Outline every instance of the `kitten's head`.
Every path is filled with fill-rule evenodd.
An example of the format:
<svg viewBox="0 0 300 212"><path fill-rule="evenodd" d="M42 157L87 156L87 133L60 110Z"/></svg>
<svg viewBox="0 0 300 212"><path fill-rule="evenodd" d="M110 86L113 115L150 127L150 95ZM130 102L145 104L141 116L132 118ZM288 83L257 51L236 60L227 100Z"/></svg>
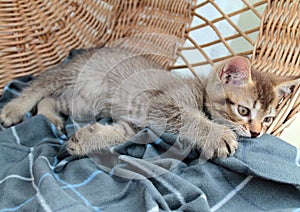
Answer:
<svg viewBox="0 0 300 212"><path fill-rule="evenodd" d="M263 134L272 122L277 113L276 108L283 96L291 92L292 88L296 85L300 83L300 76L296 77L285 77L272 74L255 71L251 66L249 59L245 57L236 56L221 63L215 67L214 71L209 75L206 87L207 97L207 108L213 120L231 127L236 131L238 135L250 137L257 137Z"/></svg>

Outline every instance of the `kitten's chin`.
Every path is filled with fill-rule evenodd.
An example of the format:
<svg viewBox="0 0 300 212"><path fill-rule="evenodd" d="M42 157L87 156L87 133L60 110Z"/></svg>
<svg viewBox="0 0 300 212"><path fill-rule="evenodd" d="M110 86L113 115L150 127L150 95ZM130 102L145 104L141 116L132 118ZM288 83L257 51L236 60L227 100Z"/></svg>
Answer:
<svg viewBox="0 0 300 212"><path fill-rule="evenodd" d="M240 126L236 126L234 129L234 131L238 136L239 137L251 137L251 135L249 131Z"/></svg>
<svg viewBox="0 0 300 212"><path fill-rule="evenodd" d="M239 137L251 137L250 133L246 131L236 130L235 132L238 136Z"/></svg>
<svg viewBox="0 0 300 212"><path fill-rule="evenodd" d="M258 136L255 137L252 137L250 133L251 132L245 131L235 131L238 136L241 137L256 138L262 137L261 136L265 133L261 132Z"/></svg>
<svg viewBox="0 0 300 212"><path fill-rule="evenodd" d="M251 135L251 132L247 129L244 127L240 125L235 125L237 126L233 127L233 131L239 136L237 137L244 137L253 138L257 138L261 137L264 133L265 132L260 132L259 135L254 135L256 136Z"/></svg>

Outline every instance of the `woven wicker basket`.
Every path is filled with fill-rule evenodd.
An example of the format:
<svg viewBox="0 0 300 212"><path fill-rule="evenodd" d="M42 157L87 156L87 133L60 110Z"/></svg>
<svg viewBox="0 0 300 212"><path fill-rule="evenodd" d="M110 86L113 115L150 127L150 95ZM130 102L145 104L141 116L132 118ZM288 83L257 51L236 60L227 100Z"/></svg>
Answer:
<svg viewBox="0 0 300 212"><path fill-rule="evenodd" d="M148 51L157 52L157 55L150 58L167 68L181 70L188 68L195 76L201 68L237 54L251 56L252 63L259 71L272 72L283 75L300 75L300 0L241 0L229 1L233 5L237 2L244 5L242 9L226 11L217 3L222 1L204 0L86 0L51 0L47 1L39 0L5 0L0 2L0 92L6 83L17 77L30 74L36 75L56 65L66 58L70 50L78 48L87 48L106 45L119 45L130 50L140 52ZM296 88L292 94L284 99L280 106L280 113L269 129L269 133L279 135L292 121L296 114L300 109L300 89ZM250 13L258 19L261 24L250 28L239 27L234 21L234 16ZM226 54L216 56L208 54L208 50L215 47L225 48ZM216 35L209 40L201 39L201 31L204 29L212 31ZM231 44L234 40L241 43L245 43L246 49L241 50L233 48ZM218 14L216 18L211 18L205 12L208 7L213 8ZM227 24L233 29L233 34L223 34L221 26ZM187 55L192 52L199 54L199 61L193 61ZM197 20L195 25L191 25L192 20ZM178 58L181 63L175 63ZM265 12L260 12L263 7ZM135 39L123 39L130 37ZM122 42L118 42L121 38Z"/></svg>

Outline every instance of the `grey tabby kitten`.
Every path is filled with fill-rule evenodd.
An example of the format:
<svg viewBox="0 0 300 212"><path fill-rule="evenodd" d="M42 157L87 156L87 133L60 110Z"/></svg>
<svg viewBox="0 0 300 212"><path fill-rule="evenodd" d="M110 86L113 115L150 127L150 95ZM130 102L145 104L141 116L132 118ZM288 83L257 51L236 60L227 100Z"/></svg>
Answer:
<svg viewBox="0 0 300 212"><path fill-rule="evenodd" d="M215 157L225 157L234 154L238 145L237 136L257 137L263 134L272 121L276 114L276 107L279 101L285 93L291 92L291 88L299 82L299 77L281 77L270 74L260 73L251 68L250 61L246 58L237 56L222 62L212 71L208 78L201 82L197 79L182 79L175 76L140 55L134 55L118 49L103 48L99 50L91 50L77 56L68 63L64 64L41 75L17 98L8 103L3 109L0 115L0 119L6 127L21 122L22 115L31 110L37 105L38 114L42 114L55 124L59 129L63 128L63 122L58 113L75 116L91 115L105 117L112 117L114 123L110 125L93 124L80 129L68 142L68 150L71 154L80 156L118 144L130 139L138 131L147 126L159 133L167 131L179 134L180 138L201 150L202 155L208 159Z"/></svg>

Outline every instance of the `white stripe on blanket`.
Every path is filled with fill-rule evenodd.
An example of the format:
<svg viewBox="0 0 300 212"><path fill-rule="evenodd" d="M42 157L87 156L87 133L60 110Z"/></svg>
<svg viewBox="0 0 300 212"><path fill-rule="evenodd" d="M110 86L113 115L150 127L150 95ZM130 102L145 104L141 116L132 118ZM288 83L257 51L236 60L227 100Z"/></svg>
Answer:
<svg viewBox="0 0 300 212"><path fill-rule="evenodd" d="M33 187L36 191L37 192L36 194L39 202L43 208L46 212L50 212L52 211L50 207L45 200L41 194L39 189L37 185L35 183L33 179L32 183ZM34 160L33 156L33 152L34 148L33 147L29 149L31 150L29 156L28 154L29 160L29 166L30 174L32 178L34 177L33 172L33 160Z"/></svg>
<svg viewBox="0 0 300 212"><path fill-rule="evenodd" d="M10 175L4 178L5 179L0 180L0 184L1 184L5 181L9 179L12 179L13 178L22 180L27 181L31 181L34 179L32 178L28 178L18 175Z"/></svg>
<svg viewBox="0 0 300 212"><path fill-rule="evenodd" d="M12 126L11 129L14 136L16 140L16 143L19 144L20 144L20 139L16 131L15 126Z"/></svg>
<svg viewBox="0 0 300 212"><path fill-rule="evenodd" d="M254 176L249 176L245 178L235 189L230 192L219 202L211 208L211 211L213 212L218 210L219 209L225 204L234 196L242 189L244 188L253 177Z"/></svg>

